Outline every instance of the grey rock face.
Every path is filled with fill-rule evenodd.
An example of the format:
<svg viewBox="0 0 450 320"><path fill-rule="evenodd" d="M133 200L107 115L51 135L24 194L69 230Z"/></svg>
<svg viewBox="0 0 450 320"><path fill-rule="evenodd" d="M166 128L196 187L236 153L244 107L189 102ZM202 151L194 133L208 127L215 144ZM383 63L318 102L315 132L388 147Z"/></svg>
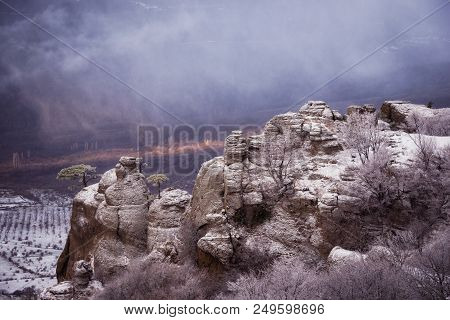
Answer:
<svg viewBox="0 0 450 320"><path fill-rule="evenodd" d="M432 109L428 108L424 105L413 104L409 102L405 101L387 101L383 103L380 112L380 119L388 123L393 130L402 130L408 132L414 132L416 129L413 122L412 124L409 118L409 116L415 112L420 118L425 119L433 119L444 118L450 119L450 109L446 108L440 109Z"/></svg>
<svg viewBox="0 0 450 320"><path fill-rule="evenodd" d="M57 267L58 281L70 281L70 285L66 283L60 288L67 288L71 286L75 291L88 285L92 279L107 281L125 269L132 259L142 259L176 262L180 244L178 233L183 218L191 197L187 192L181 190L167 189L161 193L161 199L150 201L148 190L144 176L138 172L135 158L127 157L122 157L114 169L106 172L101 179L99 184L90 186L82 190L74 199L70 233L64 251L59 258ZM89 266L79 261L93 261Z"/></svg>
<svg viewBox="0 0 450 320"><path fill-rule="evenodd" d="M147 228L147 246L149 253L149 259L152 261L165 261L174 262L178 261L178 254L180 245L179 232L180 227L185 214L186 209L190 201L191 197L186 191L175 189L166 189L161 192L161 198L153 201L149 210L149 220Z"/></svg>
<svg viewBox="0 0 450 320"><path fill-rule="evenodd" d="M247 142L245 138L243 138L241 131L233 131L231 135L226 138L225 145L225 161L227 165L232 163L241 162L246 158L247 154Z"/></svg>
<svg viewBox="0 0 450 320"><path fill-rule="evenodd" d="M40 295L40 300L60 300L83 299L88 299L103 290L103 285L98 281L93 279L93 267L91 262L80 260L75 263L73 267L73 274L71 280L63 281L51 287L44 290Z"/></svg>
<svg viewBox="0 0 450 320"><path fill-rule="evenodd" d="M109 187L117 181L116 171L115 169L111 169L109 170L103 174L99 182L98 188L98 192L104 194L107 188Z"/></svg>
<svg viewBox="0 0 450 320"><path fill-rule="evenodd" d="M66 241L65 247L58 260L57 265L57 274L58 282L72 278L73 274L73 266L76 261L83 260L87 260L90 253L93 249L94 245L93 241L88 240L94 239L95 235L99 232L100 226L95 218L97 209L102 201L104 201L104 195L97 193L98 185L94 184L83 189L76 195L73 201L70 232Z"/></svg>
<svg viewBox="0 0 450 320"><path fill-rule="evenodd" d="M237 246L247 246L252 249L257 248L276 254L288 255L314 251L324 243L315 216L320 213L319 206L323 191L332 183L331 179L339 179L338 174L334 177L327 177L327 169L332 168L332 172L337 172L344 165L334 158L344 150L336 137L336 122L344 117L335 114L323 101L312 101L301 107L298 113L289 113L276 116L267 123L262 135L245 138L241 132L234 132L227 139L225 143L224 157L219 157L209 161L202 166L195 183L191 205L187 214L203 235L198 242L198 249L223 264L230 265L234 258ZM329 203L330 207L337 204L337 197L333 197L335 202ZM325 175L318 175L318 171L323 171Z"/></svg>

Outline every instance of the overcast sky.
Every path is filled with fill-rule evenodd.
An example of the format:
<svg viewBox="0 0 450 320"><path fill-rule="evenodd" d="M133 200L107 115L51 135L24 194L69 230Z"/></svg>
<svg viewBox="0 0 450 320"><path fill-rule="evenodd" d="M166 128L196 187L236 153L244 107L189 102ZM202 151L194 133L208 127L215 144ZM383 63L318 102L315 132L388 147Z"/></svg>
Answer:
<svg viewBox="0 0 450 320"><path fill-rule="evenodd" d="M438 0L329 0L210 0L199 1L178 0L142 1L97 0L20 1L5 0L51 33L100 65L114 75L187 123L263 121L297 103L302 98L446 1ZM130 90L0 3L0 86L1 108L9 108L9 116L0 121L3 130L17 130L25 122L40 132L59 133L76 130L95 130L114 123L147 123L176 122ZM386 98L436 99L443 103L450 102L450 18L449 5L381 50L335 82L316 93L311 99L325 99L339 107L358 101L376 102Z"/></svg>

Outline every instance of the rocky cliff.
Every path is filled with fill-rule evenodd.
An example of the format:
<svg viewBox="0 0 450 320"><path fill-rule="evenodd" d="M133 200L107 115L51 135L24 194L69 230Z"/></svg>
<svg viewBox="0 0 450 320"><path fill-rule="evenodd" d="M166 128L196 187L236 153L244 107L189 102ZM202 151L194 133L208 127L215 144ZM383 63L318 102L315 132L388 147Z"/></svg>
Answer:
<svg viewBox="0 0 450 320"><path fill-rule="evenodd" d="M437 126L445 125L444 131L447 136L450 132L449 124L450 122L450 108L432 109L424 105L413 104L413 103L406 101L387 101L381 106L380 113L380 119L388 123L393 130L401 130L409 132L413 132L417 131L417 125L416 121L419 119L425 126L429 124L428 122L431 121L430 125ZM429 129L433 132L433 128L424 128ZM414 115L418 119L412 119Z"/></svg>
<svg viewBox="0 0 450 320"><path fill-rule="evenodd" d="M265 126L262 134L246 137L241 131L234 131L225 141L224 155L205 162L199 171L191 197L186 191L170 189L163 190L160 199L151 198L143 175L137 172L136 158L122 157L115 168L105 173L99 183L84 189L74 198L70 232L64 251L59 258L57 272L59 281L73 280L80 261L92 265L93 273L92 279L107 281L119 273L134 259L177 263L181 244L180 227L184 221L193 225L192 236L196 242L197 261L202 265L232 268L243 249L256 250L270 256L289 256L312 257L317 260L324 259L336 245L346 245L342 238L349 238L354 245L361 241L358 234L346 221L356 216L362 199L353 168L362 164L355 151L343 140L341 130L345 123L345 117L321 101L310 101L297 111L275 116ZM392 131L407 124L408 113L402 103L387 102L382 106L381 119L376 125L393 156L391 162L401 166L409 162L415 149L410 136L402 131ZM375 112L373 106L351 106L347 114L365 114ZM401 202L398 213L408 209L408 204ZM450 141L444 136L439 143L443 145ZM337 256L338 249L334 249L332 256ZM340 218L342 225L335 225Z"/></svg>
<svg viewBox="0 0 450 320"><path fill-rule="evenodd" d="M162 192L160 199L150 199L145 178L142 174L137 172L136 158L122 157L116 167L103 175L99 183L83 189L74 199L71 222L71 229L63 252L58 260L57 273L59 282L73 278L74 266L77 261L88 261L92 263L96 278L103 281L108 280L128 265L130 260L143 257L162 260L172 259L177 245L176 233L191 195L184 191L167 189Z"/></svg>

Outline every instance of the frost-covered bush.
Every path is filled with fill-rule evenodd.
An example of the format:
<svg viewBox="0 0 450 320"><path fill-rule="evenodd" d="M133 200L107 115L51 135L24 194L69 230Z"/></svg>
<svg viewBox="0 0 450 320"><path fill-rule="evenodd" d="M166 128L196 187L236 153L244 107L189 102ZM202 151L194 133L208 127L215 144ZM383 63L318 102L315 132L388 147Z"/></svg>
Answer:
<svg viewBox="0 0 450 320"><path fill-rule="evenodd" d="M448 227L447 230L443 232L431 243L427 245L420 251L416 255L412 263L412 275L414 280L415 288L423 299L450 299L450 230Z"/></svg>
<svg viewBox="0 0 450 320"><path fill-rule="evenodd" d="M143 261L140 262L136 261L130 265L126 271L116 279L107 284L103 292L96 297L98 299L111 299L115 300L130 299L135 299L139 300L146 299L155 300L178 299L188 300L197 299L210 299L215 296L220 285L220 278L214 278L205 271L191 264L178 265L174 264Z"/></svg>
<svg viewBox="0 0 450 320"><path fill-rule="evenodd" d="M351 113L347 118L346 122L340 129L340 137L344 144L349 148L355 149L358 153L361 163L365 163L385 145L386 140L384 135L377 122L377 115L374 113Z"/></svg>
<svg viewBox="0 0 450 320"><path fill-rule="evenodd" d="M283 259L275 262L272 267L263 272L257 273L252 272L243 274L234 281L227 282L227 292L220 295L220 298L227 299L243 299L250 300L279 299L286 299L290 300L314 298L314 294L311 289L316 279L315 272L305 267L303 263L298 259Z"/></svg>

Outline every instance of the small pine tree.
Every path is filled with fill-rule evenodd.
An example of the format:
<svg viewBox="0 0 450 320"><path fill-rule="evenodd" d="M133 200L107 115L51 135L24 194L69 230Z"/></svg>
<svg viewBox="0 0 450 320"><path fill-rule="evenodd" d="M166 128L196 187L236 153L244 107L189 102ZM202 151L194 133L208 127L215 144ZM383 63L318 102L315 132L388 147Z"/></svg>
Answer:
<svg viewBox="0 0 450 320"><path fill-rule="evenodd" d="M147 179L148 182L158 187L158 198L161 198L161 193L160 195L161 188L161 184L168 181L168 177L164 174L152 174L154 175L150 175Z"/></svg>
<svg viewBox="0 0 450 320"><path fill-rule="evenodd" d="M87 187L87 184L89 181L97 178L96 168L89 165L79 164L63 169L58 173L56 178L59 180L77 180L84 186L82 187Z"/></svg>

